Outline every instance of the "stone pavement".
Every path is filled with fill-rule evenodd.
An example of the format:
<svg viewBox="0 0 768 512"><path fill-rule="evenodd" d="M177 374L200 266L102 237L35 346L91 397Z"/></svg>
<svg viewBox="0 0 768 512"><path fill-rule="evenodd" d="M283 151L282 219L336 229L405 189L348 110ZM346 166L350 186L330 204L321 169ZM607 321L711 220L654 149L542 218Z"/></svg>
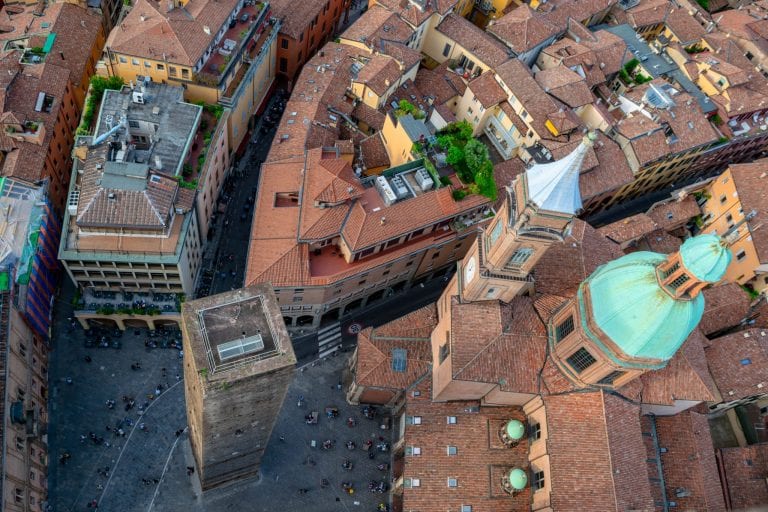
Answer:
<svg viewBox="0 0 768 512"><path fill-rule="evenodd" d="M197 479L187 477L185 467L193 464L188 442L184 441L184 446L175 450L151 510L158 512L173 512L181 510L188 512L245 510L256 512L272 512L280 510L321 512L340 511L375 511L378 503L386 501L388 495L368 492L368 481L389 479L389 472L382 473L375 467L382 462L391 463L390 453L377 452L374 461L360 447L365 440L372 437L377 442L380 435L391 441L391 429L380 430L379 423L390 419L380 414L375 420L364 419L360 408L347 405L343 398L343 392L336 388L346 358L339 356L299 371L290 389L263 460L259 478L210 491L201 498ZM316 410L322 414L317 425L307 425L303 418L311 410ZM323 409L329 404L340 408L339 417L332 419L325 417ZM352 481L356 491L352 496L341 490L341 481ZM336 447L325 452L319 447L324 439L336 440ZM341 466L345 459L350 459L354 465L353 471L344 471ZM350 429L345 422L348 416L354 416L359 424ZM344 445L347 440L352 440L358 445L356 450L348 451ZM322 478L328 479L331 485L324 490L319 487ZM297 408L298 395L304 395L305 405ZM297 493L302 487L310 490L304 496ZM318 448L311 448L311 440L317 441ZM280 435L285 436L285 442L279 440Z"/></svg>
<svg viewBox="0 0 768 512"><path fill-rule="evenodd" d="M387 495L368 492L368 481L388 479L390 474L377 471L376 464L390 461L390 453L378 453L372 461L360 447L371 436L376 442L381 434L390 442L391 430L380 430L381 415L374 421L363 418L359 407L348 406L337 388L347 353L328 358L297 372L263 460L261 477L201 495L196 475L189 477L185 468L194 465L186 433L174 435L186 426L181 360L176 349L146 349L144 343L150 334L144 329L130 329L118 338L111 329L105 334L122 343L121 349L84 347L85 336L80 326L70 330L62 326L51 362L49 502L55 512L85 511L89 502L96 500L101 511L212 511L247 510L251 511L300 510L324 511L347 510L374 511L378 503L386 500ZM106 430L106 426L114 427L127 416L133 425L122 425L126 436L118 436ZM312 410L320 411L321 415L318 425L306 425L303 416ZM328 419L323 413L328 404L340 408L339 418ZM357 491L352 497L341 490L341 481L352 481ZM125 395L135 398L137 406L126 412L121 398ZM324 452L318 446L326 439L336 440L335 448ZM347 457L354 462L354 470L348 473L340 466ZM66 464L60 464L57 459L66 450L72 457ZM359 448L348 452L343 443L352 439ZM356 418L358 426L350 429L345 422L350 415ZM104 439L101 445L87 438L91 432ZM159 383L164 388L159 397L149 400ZM330 488L319 489L322 477L330 481ZM138 408L144 401L149 404L144 414L139 414ZM297 408L298 395L304 395L305 405ZM114 409L107 409L106 400L116 400ZM132 371L131 364L140 361L141 369ZM299 495L299 488L311 489L307 494ZM318 448L311 448L311 440L317 441ZM90 364L84 360L86 354L92 358ZM138 428L143 422L148 432Z"/></svg>
<svg viewBox="0 0 768 512"><path fill-rule="evenodd" d="M186 421L183 403L184 394L179 350L170 348L145 348L144 341L150 337L146 329L130 329L118 338L112 328L103 333L122 344L121 348L85 348L85 332L78 326L56 335L50 366L50 409L49 442L50 455L49 480L49 502L57 512L86 510L87 503L95 499L99 502L101 510L144 510L151 499L155 486L152 481L159 478L171 446L176 440L175 431L185 428ZM124 437L111 432L106 427L116 428L127 417L132 423L123 422ZM137 403L130 411L126 411L122 396L133 397ZM72 455L66 464L59 463L59 456L66 451ZM151 399L147 395L154 395L159 384L163 388L159 397ZM107 399L117 402L112 410L106 406ZM89 438L90 433L103 440L98 444ZM139 405L148 404L143 415L139 413ZM130 365L140 362L141 369L132 370ZM137 427L143 422L146 432ZM92 362L84 361L88 355ZM142 478L151 483L143 484Z"/></svg>

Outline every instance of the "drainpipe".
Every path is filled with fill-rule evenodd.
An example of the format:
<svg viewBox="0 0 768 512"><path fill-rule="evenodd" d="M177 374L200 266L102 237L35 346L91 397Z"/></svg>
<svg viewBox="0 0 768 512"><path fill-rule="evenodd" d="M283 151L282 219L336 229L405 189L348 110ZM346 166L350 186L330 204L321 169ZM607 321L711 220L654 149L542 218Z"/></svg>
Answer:
<svg viewBox="0 0 768 512"><path fill-rule="evenodd" d="M651 425L650 434L653 444L655 455L656 466L659 479L659 484L661 488L662 506L664 512L669 512L669 504L666 492L666 488L661 461L661 452L658 440L655 415L651 414L648 415Z"/></svg>

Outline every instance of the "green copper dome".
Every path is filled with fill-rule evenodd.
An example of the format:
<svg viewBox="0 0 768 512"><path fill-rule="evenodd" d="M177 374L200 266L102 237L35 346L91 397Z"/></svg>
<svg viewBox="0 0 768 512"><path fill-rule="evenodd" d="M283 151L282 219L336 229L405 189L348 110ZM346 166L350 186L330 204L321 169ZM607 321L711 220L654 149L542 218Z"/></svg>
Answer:
<svg viewBox="0 0 768 512"><path fill-rule="evenodd" d="M528 479L526 472L523 469L515 468L509 471L508 478L509 483L513 489L518 490L524 489L527 483Z"/></svg>
<svg viewBox="0 0 768 512"><path fill-rule="evenodd" d="M724 275L732 257L731 253L719 237L712 234L706 234L687 239L680 248L681 259L684 266L699 280L713 283L719 281Z"/></svg>
<svg viewBox="0 0 768 512"><path fill-rule="evenodd" d="M667 360L671 358L700 321L704 308L703 296L699 294L689 300L675 299L663 290L657 280L656 266L665 261L666 256L656 253L643 251L631 253L598 268L586 281L590 292L590 303L595 323L626 355L641 358ZM583 285L579 292L579 301L584 302Z"/></svg>
<svg viewBox="0 0 768 512"><path fill-rule="evenodd" d="M521 439L525 432L525 428L522 422L514 419L507 422L505 429L506 435L511 439L516 441Z"/></svg>

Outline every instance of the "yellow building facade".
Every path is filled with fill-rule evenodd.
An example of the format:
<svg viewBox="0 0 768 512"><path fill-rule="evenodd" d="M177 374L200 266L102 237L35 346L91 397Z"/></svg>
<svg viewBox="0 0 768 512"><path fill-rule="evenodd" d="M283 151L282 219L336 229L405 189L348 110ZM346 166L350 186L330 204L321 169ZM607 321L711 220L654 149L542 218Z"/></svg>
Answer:
<svg viewBox="0 0 768 512"><path fill-rule="evenodd" d="M697 193L702 208L702 231L708 233L724 236L728 242L734 257L728 269L724 279L728 282L735 282L739 284L745 284L754 280L753 285L756 291L763 291L766 287L764 280L755 280L756 272L761 263L747 223L746 215L740 199L736 181L730 168L711 181Z"/></svg>

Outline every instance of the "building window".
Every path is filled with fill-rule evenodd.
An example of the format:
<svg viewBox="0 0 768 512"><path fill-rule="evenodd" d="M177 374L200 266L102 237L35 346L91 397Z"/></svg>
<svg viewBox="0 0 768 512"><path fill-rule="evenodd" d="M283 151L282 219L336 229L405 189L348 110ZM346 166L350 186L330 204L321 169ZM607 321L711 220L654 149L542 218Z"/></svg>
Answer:
<svg viewBox="0 0 768 512"><path fill-rule="evenodd" d="M138 60L139 59L132 59L131 61L132 65L137 66L141 65L140 64Z"/></svg>
<svg viewBox="0 0 768 512"><path fill-rule="evenodd" d="M457 447L455 446L449 446L451 445L447 446L447 455L450 456L456 456L457 454Z"/></svg>
<svg viewBox="0 0 768 512"><path fill-rule="evenodd" d="M443 51L443 55L444 57L448 57L450 53L451 45L449 44L445 44Z"/></svg>
<svg viewBox="0 0 768 512"><path fill-rule="evenodd" d="M450 488L454 488L458 487L458 482L456 478L450 477L447 480L447 486Z"/></svg>
<svg viewBox="0 0 768 512"><path fill-rule="evenodd" d="M613 385L614 382L625 374L625 371L615 370L610 373L598 381L598 384L607 385Z"/></svg>
<svg viewBox="0 0 768 512"><path fill-rule="evenodd" d="M392 360L391 365L393 371L401 373L405 372L407 367L407 353L406 349L396 348L392 350Z"/></svg>
<svg viewBox="0 0 768 512"><path fill-rule="evenodd" d="M488 244L486 247L486 251L489 251L490 249L496 242L499 238L503 227L502 225L502 221L499 219L491 230L488 237Z"/></svg>
<svg viewBox="0 0 768 512"><path fill-rule="evenodd" d="M737 254L736 257L738 261L739 261L743 260L746 256L746 254L744 250L740 250Z"/></svg>
<svg viewBox="0 0 768 512"><path fill-rule="evenodd" d="M182 78L187 79L189 79L190 73L189 74L189 69L183 68L181 70Z"/></svg>
<svg viewBox="0 0 768 512"><path fill-rule="evenodd" d="M147 68L151 68L151 63L147 61L144 61L144 66Z"/></svg>
<svg viewBox="0 0 768 512"><path fill-rule="evenodd" d="M281 41L281 48L283 49L287 49L289 45L287 38L282 38Z"/></svg>
<svg viewBox="0 0 768 512"><path fill-rule="evenodd" d="M165 68L164 64L158 64L160 63L156 64L156 69L161 71L165 69Z"/></svg>
<svg viewBox="0 0 768 512"><path fill-rule="evenodd" d="M470 505L461 505L461 512L472 512L472 506Z"/></svg>
<svg viewBox="0 0 768 512"><path fill-rule="evenodd" d="M15 493L14 498L15 502L19 504L24 502L24 490L19 488L15 488Z"/></svg>
<svg viewBox="0 0 768 512"><path fill-rule="evenodd" d="M177 71L176 67L172 66L169 66L168 68L168 72L169 76L174 77L178 76L177 75Z"/></svg>
<svg viewBox="0 0 768 512"><path fill-rule="evenodd" d="M420 416L406 416L406 423L410 425L420 425L422 422L422 417Z"/></svg>
<svg viewBox="0 0 768 512"><path fill-rule="evenodd" d="M571 315L556 326L555 333L555 341L560 342L572 332L574 331L574 319L572 315Z"/></svg>
<svg viewBox="0 0 768 512"><path fill-rule="evenodd" d="M404 478L403 483L404 487L407 488L413 488L420 487L420 479L414 478Z"/></svg>
<svg viewBox="0 0 768 512"><path fill-rule="evenodd" d="M505 265L505 269L511 270L518 269L523 266L528 259L533 255L534 251L532 248L519 248L514 252Z"/></svg>
<svg viewBox="0 0 768 512"><path fill-rule="evenodd" d="M689 276L686 274L682 274L669 283L669 287L674 290L675 290L681 286L687 281L689 280Z"/></svg>
<svg viewBox="0 0 768 512"><path fill-rule="evenodd" d="M726 202L727 201L727 197L724 193L723 195L721 195L719 199L721 203L721 204Z"/></svg>
<svg viewBox="0 0 768 512"><path fill-rule="evenodd" d="M447 424L456 424L457 422L457 417L455 416L447 416Z"/></svg>
<svg viewBox="0 0 768 512"><path fill-rule="evenodd" d="M529 428L529 438L533 441L539 440L541 437L541 427L540 423L536 422L538 423L533 423Z"/></svg>
<svg viewBox="0 0 768 512"><path fill-rule="evenodd" d="M446 342L446 343L440 346L439 355L439 362L440 364L445 361L445 360L448 356L450 353L450 346L448 342Z"/></svg>
<svg viewBox="0 0 768 512"><path fill-rule="evenodd" d="M405 455L410 456L420 456L421 454L421 447L407 446L405 451Z"/></svg>
<svg viewBox="0 0 768 512"><path fill-rule="evenodd" d="M280 71L285 73L286 71L287 73L287 60L285 57L281 57L280 59L279 66Z"/></svg>
<svg viewBox="0 0 768 512"><path fill-rule="evenodd" d="M579 374L596 362L596 359L583 347L579 349L569 357L567 359L568 364Z"/></svg>
<svg viewBox="0 0 768 512"><path fill-rule="evenodd" d="M545 479L544 475L544 471L535 471L532 479L531 486L534 491L537 491L544 488Z"/></svg>
<svg viewBox="0 0 768 512"><path fill-rule="evenodd" d="M127 59L124 57L120 56L119 58L119 62L122 63L127 63Z"/></svg>

